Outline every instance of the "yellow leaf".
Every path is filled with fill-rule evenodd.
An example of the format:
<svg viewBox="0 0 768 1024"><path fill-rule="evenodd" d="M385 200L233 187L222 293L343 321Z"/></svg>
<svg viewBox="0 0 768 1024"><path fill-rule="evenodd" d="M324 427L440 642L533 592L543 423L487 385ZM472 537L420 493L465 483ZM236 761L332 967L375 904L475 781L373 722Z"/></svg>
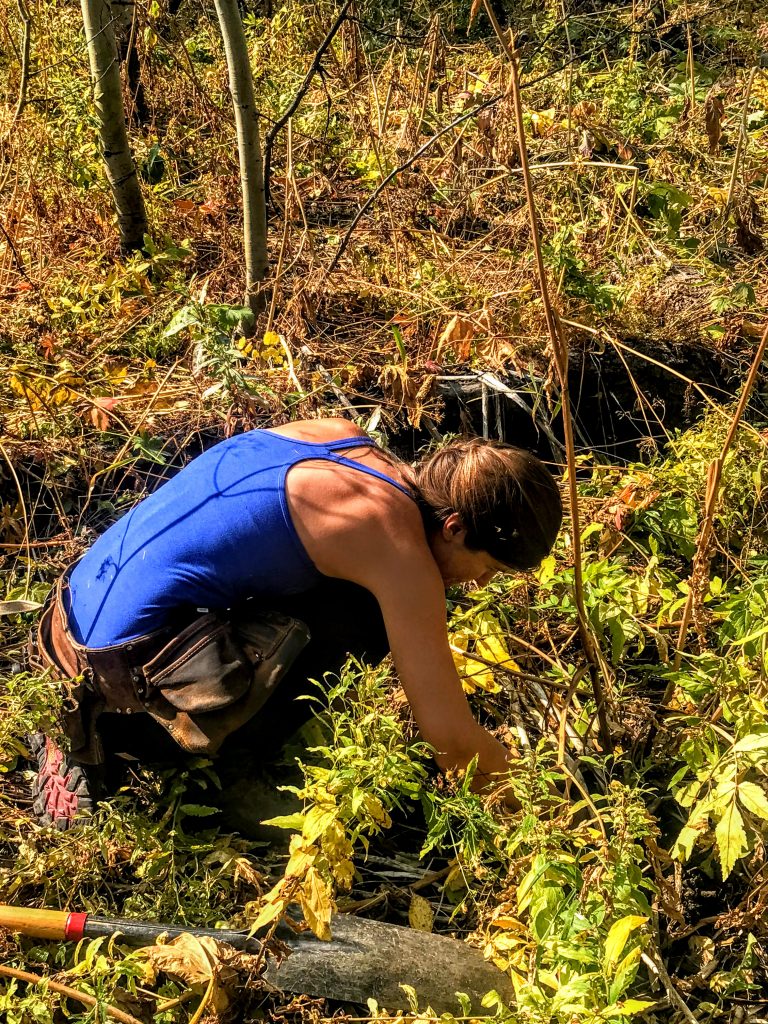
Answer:
<svg viewBox="0 0 768 1024"><path fill-rule="evenodd" d="M283 913L290 900L284 894L286 887L284 878L265 896L265 901L254 921L251 922L251 926L255 931L270 924Z"/></svg>
<svg viewBox="0 0 768 1024"><path fill-rule="evenodd" d="M739 784L738 789L738 797L740 802L747 811L765 820L768 820L768 799L764 790L757 784L745 781Z"/></svg>
<svg viewBox="0 0 768 1024"><path fill-rule="evenodd" d="M354 863L350 860L343 860L331 865L331 871L336 882L340 889L345 890L351 889L355 874Z"/></svg>
<svg viewBox="0 0 768 1024"><path fill-rule="evenodd" d="M285 871L285 877L302 877L313 863L319 852L316 846L304 844L302 837L298 836L292 836L289 849L290 856Z"/></svg>
<svg viewBox="0 0 768 1024"><path fill-rule="evenodd" d="M299 894L300 905L306 922L318 938L326 941L331 939L330 921L334 909L334 905L329 887L322 878L316 868L311 867L308 872Z"/></svg>
<svg viewBox="0 0 768 1024"><path fill-rule="evenodd" d="M457 648L453 643L453 636L451 642L451 652L456 670L461 680L464 691L468 693L474 693L478 688L490 692L498 692L500 687L493 678L492 672L489 668Z"/></svg>
<svg viewBox="0 0 768 1024"><path fill-rule="evenodd" d="M376 824L384 828L389 828L391 825L391 818L379 799L371 794L364 794L363 799L363 805L366 811Z"/></svg>
<svg viewBox="0 0 768 1024"><path fill-rule="evenodd" d="M544 585L554 576L556 565L556 560L554 556L550 555L543 559L538 569L533 572L537 578L540 585Z"/></svg>
<svg viewBox="0 0 768 1024"><path fill-rule="evenodd" d="M632 1016L638 1013L641 1013L648 1008L654 1005L653 1001L633 999L628 999L609 1008L610 1011L620 1016ZM608 1010L605 1011L607 1015Z"/></svg>
<svg viewBox="0 0 768 1024"><path fill-rule="evenodd" d="M508 930L518 931L526 934L527 930L524 924L517 919L507 915L501 915L490 922L491 927Z"/></svg>
<svg viewBox="0 0 768 1024"><path fill-rule="evenodd" d="M306 815L303 826L302 835L305 842L314 843L337 819L337 806L333 803L316 805L311 808Z"/></svg>
<svg viewBox="0 0 768 1024"><path fill-rule="evenodd" d="M432 932L433 928L434 918L432 907L428 900L418 894L414 894L411 899L408 913L409 923L412 929L424 932Z"/></svg>
<svg viewBox="0 0 768 1024"><path fill-rule="evenodd" d="M646 916L628 915L613 923L605 940L604 957L604 969L609 972L614 968L623 951L630 934L648 920Z"/></svg>
<svg viewBox="0 0 768 1024"><path fill-rule="evenodd" d="M737 861L748 852L749 847L742 817L734 801L729 806L718 822L715 829L715 836L724 881L728 877Z"/></svg>

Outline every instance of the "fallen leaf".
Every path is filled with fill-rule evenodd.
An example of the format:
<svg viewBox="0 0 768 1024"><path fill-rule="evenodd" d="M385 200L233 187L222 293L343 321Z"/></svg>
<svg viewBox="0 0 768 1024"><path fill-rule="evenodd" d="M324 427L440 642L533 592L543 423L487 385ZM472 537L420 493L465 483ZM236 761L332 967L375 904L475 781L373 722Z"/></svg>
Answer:
<svg viewBox="0 0 768 1024"><path fill-rule="evenodd" d="M180 199L174 200L174 205L180 212L187 213L194 211L196 208L196 204L190 200Z"/></svg>
<svg viewBox="0 0 768 1024"><path fill-rule="evenodd" d="M577 151L587 160L591 159L595 146L595 139L586 129L582 134L582 138Z"/></svg>
<svg viewBox="0 0 768 1024"><path fill-rule="evenodd" d="M574 105L571 114L572 119L575 123L584 124L594 117L597 112L597 107L594 102L583 100Z"/></svg>
<svg viewBox="0 0 768 1024"><path fill-rule="evenodd" d="M136 952L147 960L155 972L164 972L181 981L193 989L206 991L207 1005L217 1013L226 1009L231 1000L223 985L236 979L236 972L221 961L227 955L226 946L211 937L183 933L167 943L143 947Z"/></svg>
<svg viewBox="0 0 768 1024"><path fill-rule="evenodd" d="M89 420L96 429L102 431L106 431L110 424L112 418L108 415L118 403L117 398L101 397L93 400L93 404L89 411Z"/></svg>
<svg viewBox="0 0 768 1024"><path fill-rule="evenodd" d="M410 927L415 930L425 932L432 932L434 921L434 914L430 902L426 899L418 894L414 894L411 899L408 914Z"/></svg>

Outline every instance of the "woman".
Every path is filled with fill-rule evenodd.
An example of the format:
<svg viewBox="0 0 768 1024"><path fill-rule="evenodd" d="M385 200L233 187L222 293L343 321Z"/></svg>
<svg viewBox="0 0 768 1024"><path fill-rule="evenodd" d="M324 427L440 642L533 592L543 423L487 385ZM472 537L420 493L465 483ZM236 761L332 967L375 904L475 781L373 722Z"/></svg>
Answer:
<svg viewBox="0 0 768 1024"><path fill-rule="evenodd" d="M389 649L421 735L433 747L440 768L463 768L477 755L480 784L506 772L507 749L473 719L455 669L446 637L445 587L464 582L487 583L497 571L525 570L539 564L555 540L563 514L556 482L535 456L510 446L476 439L451 443L411 469L380 449L364 431L342 419L321 419L238 435L207 450L105 532L60 582L41 619L38 644L42 659L66 684L64 725L72 748L69 762L44 736L37 739L39 771L35 808L43 819L65 829L89 803L84 765L102 763L106 750L158 754L164 741L191 752L213 753L251 718L276 724L295 716L289 703L308 676L337 670L348 653L381 657Z"/></svg>

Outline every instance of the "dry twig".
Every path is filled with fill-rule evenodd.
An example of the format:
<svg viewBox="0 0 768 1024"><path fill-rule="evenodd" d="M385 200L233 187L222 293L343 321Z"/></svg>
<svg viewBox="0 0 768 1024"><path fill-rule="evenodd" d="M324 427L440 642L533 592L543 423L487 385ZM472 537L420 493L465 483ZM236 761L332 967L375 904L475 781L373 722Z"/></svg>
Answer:
<svg viewBox="0 0 768 1024"><path fill-rule="evenodd" d="M122 1024L143 1024L137 1018L88 994L40 975L10 967L0 965L0 974L35 985L46 984L50 990L79 1002L86 1006L98 1009L102 1008L106 1014Z"/></svg>

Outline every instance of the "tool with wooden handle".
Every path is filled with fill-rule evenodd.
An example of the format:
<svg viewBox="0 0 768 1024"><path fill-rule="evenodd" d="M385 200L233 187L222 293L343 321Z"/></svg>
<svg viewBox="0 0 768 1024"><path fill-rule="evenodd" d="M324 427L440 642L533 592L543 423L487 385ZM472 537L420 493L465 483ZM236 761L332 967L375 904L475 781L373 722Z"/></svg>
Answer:
<svg viewBox="0 0 768 1024"><path fill-rule="evenodd" d="M118 918L107 918L83 912L71 912L46 909L30 909L0 904L0 927L32 937L61 941L77 941L119 934L125 943L132 946L153 945L161 935L170 939L188 931L197 936L209 936L246 952L256 954L262 951L262 943L257 939L250 937L247 932L206 928L190 928Z"/></svg>
<svg viewBox="0 0 768 1024"><path fill-rule="evenodd" d="M468 995L473 1011L480 1013L482 996L494 989L508 1006L514 1001L511 979L482 958L480 951L451 938L339 913L332 920L333 939L329 942L320 941L310 932L297 933L285 923L278 926L277 935L292 951L280 964L269 958L264 978L283 991L364 1005L370 997L391 1011L406 1004L401 985L411 985L417 993L422 1006L430 1005L437 1014L457 1012L457 991ZM249 953L260 953L263 943L242 931L189 927L97 916L86 913L16 907L0 904L0 927L44 940L68 941L118 935L129 946L153 945L161 935L170 938L186 932L196 936L210 936Z"/></svg>

